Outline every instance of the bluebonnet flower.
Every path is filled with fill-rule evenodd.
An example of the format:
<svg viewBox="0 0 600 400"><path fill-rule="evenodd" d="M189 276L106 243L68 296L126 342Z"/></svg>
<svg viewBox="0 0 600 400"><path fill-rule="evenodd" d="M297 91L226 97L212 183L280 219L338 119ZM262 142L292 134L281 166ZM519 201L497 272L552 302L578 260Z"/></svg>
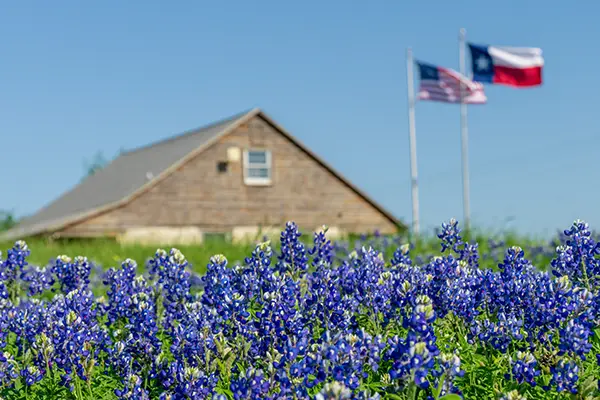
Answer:
<svg viewBox="0 0 600 400"><path fill-rule="evenodd" d="M537 339L545 343L547 342L546 332L551 331L559 327L561 323L567 320L571 315L575 308L572 285L568 276L563 276L553 281L551 281L546 274L537 276L541 279L536 279L536 287L533 293L534 297L530 310L531 312L525 314L528 329L540 328L541 332Z"/></svg>
<svg viewBox="0 0 600 400"><path fill-rule="evenodd" d="M13 304L17 305L20 301L19 297L21 294L21 283L24 278L26 278L28 262L27 264L27 258L30 254L30 251L25 241L20 240L15 242L14 246L7 251L7 255L5 260L0 259L0 282L2 282L2 287L0 287L2 294L1 296L8 294L8 298Z"/></svg>
<svg viewBox="0 0 600 400"><path fill-rule="evenodd" d="M64 296L57 297L47 315L47 324L51 327L52 343L54 350L54 360L58 368L62 369L61 381L63 385L71 387L72 374L76 373L79 378L85 381L90 378L97 354L101 351L105 350L108 343L108 334L97 322L92 292L81 289L77 289Z"/></svg>
<svg viewBox="0 0 600 400"><path fill-rule="evenodd" d="M596 314L594 302L595 303L594 294L587 289L580 286L573 287L569 301L567 303L569 313L570 311L569 317L576 318L582 323L597 324L598 320L597 319L600 315Z"/></svg>
<svg viewBox="0 0 600 400"><path fill-rule="evenodd" d="M32 345L31 349L32 348L35 359L34 364L43 369L51 369L54 365L54 361L55 351L53 343L51 338L47 336L45 332L43 332L37 336L35 341Z"/></svg>
<svg viewBox="0 0 600 400"><path fill-rule="evenodd" d="M441 252L443 253L448 250L452 250L457 255L458 259L465 262L469 266L477 269L479 260L479 251L477 243L464 242L460 233L461 231L458 226L458 221L452 219L448 222L442 224L442 229L437 235L441 242L442 247Z"/></svg>
<svg viewBox="0 0 600 400"><path fill-rule="evenodd" d="M14 246L8 250L6 258L0 265L0 279L10 283L10 282L14 282L19 279L25 268L28 265L27 258L31 253L25 241L20 240L15 242Z"/></svg>
<svg viewBox="0 0 600 400"><path fill-rule="evenodd" d="M405 264L399 264L391 267L392 278L393 280L390 301L395 318L408 318L412 312L412 307L418 295L429 294L432 283L433 276L428 273L421 268Z"/></svg>
<svg viewBox="0 0 600 400"><path fill-rule="evenodd" d="M7 387L12 385L14 381L18 378L19 374L18 369L18 364L10 353L6 352L0 353L0 387L4 386Z"/></svg>
<svg viewBox="0 0 600 400"><path fill-rule="evenodd" d="M275 398L268 395L271 388L271 385L269 381L261 370L257 370L253 368L249 368L231 381L230 388L231 391L235 400L251 399L262 399Z"/></svg>
<svg viewBox="0 0 600 400"><path fill-rule="evenodd" d="M78 256L73 260L69 257L65 255L58 256L51 268L51 272L56 276L56 279L60 285L61 291L65 294L77 289L87 289L89 282L89 278L91 270L91 266L86 257Z"/></svg>
<svg viewBox="0 0 600 400"><path fill-rule="evenodd" d="M600 244L595 241L591 236L588 224L580 220L576 220L572 225L570 229L565 230L566 241L565 245L559 246L556 250L556 258L552 260L551 264L553 268L552 272L557 276L569 276L572 282L577 282L589 289L598 287L600 283L600 260L596 257L600 252Z"/></svg>
<svg viewBox="0 0 600 400"><path fill-rule="evenodd" d="M561 238L566 242L553 263L554 275L534 269L531 256L547 250L532 247L509 247L502 258L503 243L490 243L494 253L481 255L481 260L497 262L499 271L481 269L478 244L463 241L457 222L452 220L441 228L442 258L428 253L412 258L410 245L401 245L404 237L364 236L352 250L349 244L328 241L326 228L314 234L312 246L304 246L296 223L288 223L280 238L281 250L278 254L269 242L259 243L243 262L230 263L223 254L210 257L204 277L193 275L189 264L179 250L156 250L143 276L132 259L105 273L106 299L94 296L90 291L100 270L83 258L60 257L47 269L26 265L28 250L23 243L13 248L0 268L0 386L20 378L34 385L48 373L59 372L62 384L70 388L79 380L90 381L99 362L109 374L124 377L114 394L120 398L148 398L151 394L163 400L224 399L214 392L225 391L234 399L327 398L377 399L379 394L362 389L380 386L383 393L417 384L429 400L438 387L442 394L461 393L464 372L452 341L465 334L472 345L513 355L506 378L535 386L540 371L549 368L552 374L551 387L559 391L576 391L582 360L590 355L593 331L600 321L600 296L596 279L598 247L586 224L578 223ZM56 281L62 292L49 301L44 293ZM456 329L440 343L435 335L438 329ZM383 257L388 245L397 248L388 264ZM503 399L519 399L519 392L508 392ZM42 300L23 295L44 295ZM375 385L369 375L380 378Z"/></svg>
<svg viewBox="0 0 600 400"><path fill-rule="evenodd" d="M321 328L325 331L338 332L349 327L353 322L353 317L359 306L359 301L354 294L356 290L358 269L355 265L345 262L336 268L328 268L323 265L317 267L315 271L308 275L306 281L308 288L301 301L302 313L305 321L322 321L313 327L317 329Z"/></svg>
<svg viewBox="0 0 600 400"><path fill-rule="evenodd" d="M536 378L540 375L540 371L537 367L537 361L534 356L530 353L518 351L514 360L511 357L512 373L512 377L519 383L525 382L532 386L536 386Z"/></svg>
<svg viewBox="0 0 600 400"><path fill-rule="evenodd" d="M0 305L0 349L4 349L6 346L6 340L9 334L10 330L10 325L8 317L6 310ZM0 303L9 303L5 300L0 299Z"/></svg>
<svg viewBox="0 0 600 400"><path fill-rule="evenodd" d="M409 329L407 338L402 340L395 337L387 341L390 348L387 353L386 358L394 362L389 373L392 379L399 379L406 380L410 376L416 385L424 389L429 387L428 374L434 370L436 358L440 353L436 343L436 339L432 325L436 317L430 298L424 295L417 296L413 314L406 324Z"/></svg>
<svg viewBox="0 0 600 400"><path fill-rule="evenodd" d="M0 281L0 300L5 300L9 299L9 294L5 284L4 281Z"/></svg>
<svg viewBox="0 0 600 400"><path fill-rule="evenodd" d="M215 339L215 335L207 329L203 329L199 330L197 327L183 324L176 327L172 337L172 342L170 349L175 358L191 366L197 366L202 365L210 354L206 353L217 353L216 349L217 343ZM222 333L218 335L222 338Z"/></svg>
<svg viewBox="0 0 600 400"><path fill-rule="evenodd" d="M458 221L456 219L452 218L449 222L442 223L441 230L437 235L441 240L441 251L442 253L450 249L457 253L460 251L460 247L463 243L458 225Z"/></svg>
<svg viewBox="0 0 600 400"><path fill-rule="evenodd" d="M233 284L236 291L248 299L256 299L260 298L261 294L264 290L269 290L270 283L275 279L273 269L271 265L273 254L273 250L269 240L261 243L257 244L250 257L246 257L244 261L245 266L238 266L235 273ZM207 282L206 276L202 279Z"/></svg>
<svg viewBox="0 0 600 400"><path fill-rule="evenodd" d="M332 244L330 240L326 238L326 234L328 230L328 227L324 226L322 230L319 232L314 233L313 246L308 252L309 255L312 256L311 263L313 267L326 266L330 266L333 260L334 254L334 249Z"/></svg>
<svg viewBox="0 0 600 400"><path fill-rule="evenodd" d="M461 394L460 389L455 384L455 378L464 376L465 371L461 369L461 361L457 354L449 353L441 353L438 357L440 367L440 371L435 374L441 375L443 382L439 395L443 396L450 393ZM438 381L437 385L439 385Z"/></svg>
<svg viewBox="0 0 600 400"><path fill-rule="evenodd" d="M308 260L306 248L300 240L301 234L296 224L290 221L286 223L285 229L281 234L280 238L281 246L281 253L278 257L279 260L275 267L275 271L282 273L288 273L296 279L300 277L308 268Z"/></svg>
<svg viewBox="0 0 600 400"><path fill-rule="evenodd" d="M527 398L522 395L515 389L504 394L500 399L501 400L527 400Z"/></svg>
<svg viewBox="0 0 600 400"><path fill-rule="evenodd" d="M441 366L442 372L446 374L451 377L460 377L464 376L464 372L461 368L461 361L457 354L449 353L444 353L439 355L439 361Z"/></svg>
<svg viewBox="0 0 600 400"><path fill-rule="evenodd" d="M132 308L129 320L129 324L126 325L129 329L132 335L133 340L142 343L142 347L146 347L146 351L148 351L147 345L156 350L161 347L161 343L157 336L158 330L157 317L155 307L149 294L149 289L146 285L144 278L139 275L134 281L134 293L131 298L131 304Z"/></svg>
<svg viewBox="0 0 600 400"><path fill-rule="evenodd" d="M156 283L160 277L159 275L161 274L164 267L164 264L168 262L169 254L163 249L157 249L153 257L147 260L146 265L146 269L149 275L151 282Z"/></svg>
<svg viewBox="0 0 600 400"><path fill-rule="evenodd" d="M579 376L579 368L575 362L569 360L561 359L557 365L551 368L552 378L548 386L545 387L546 391L555 386L558 393L566 391L574 394L577 393L577 387Z"/></svg>
<svg viewBox="0 0 600 400"><path fill-rule="evenodd" d="M172 399L204 399L213 393L218 379L216 375L206 375L202 370L197 367L185 367L182 362L174 361L164 370L162 377L162 382L167 390L162 398L166 399L169 394Z"/></svg>
<svg viewBox="0 0 600 400"><path fill-rule="evenodd" d="M119 270L112 268L108 270L104 278L103 283L109 287L107 292L108 304L106 311L110 322L113 323L121 318L129 317L131 313L131 303L134 292L134 281L136 274L137 263L131 259L126 259L122 264Z"/></svg>
<svg viewBox="0 0 600 400"><path fill-rule="evenodd" d="M28 283L28 295L32 296L40 294L49 289L53 286L54 280L50 271L45 267L34 266L36 267L30 267L24 275L22 279L23 281Z"/></svg>
<svg viewBox="0 0 600 400"><path fill-rule="evenodd" d="M410 257L410 244L404 244L395 250L393 254L392 258L390 262L392 266L404 265L408 266L412 265L412 260Z"/></svg>
<svg viewBox="0 0 600 400"><path fill-rule="evenodd" d="M480 255L479 257L479 247L478 243L473 243L465 242L460 254L460 260L466 262L469 266L474 268L478 267Z"/></svg>
<svg viewBox="0 0 600 400"><path fill-rule="evenodd" d="M117 340L113 345L107 349L108 357L107 363L107 367L111 367L118 373L123 376L129 374L131 370L133 362L133 357L130 352L124 340ZM119 336L121 332L118 329L115 333L115 336Z"/></svg>
<svg viewBox="0 0 600 400"><path fill-rule="evenodd" d="M571 354L579 357L584 360L586 359L586 355L591 351L592 345L589 340L592 333L587 324L582 323L575 320L570 320L565 327L560 330L560 336L559 353L560 355L567 354Z"/></svg>
<svg viewBox="0 0 600 400"><path fill-rule="evenodd" d="M309 373L317 376L316 381L310 382L309 387L321 382L326 376L330 376L337 381L344 382L344 385L353 390L357 389L367 376L367 369L377 371L379 367L380 355L386 344L380 336L374 337L367 333L363 328L353 333L344 334L340 333L334 336L326 335L327 339L322 345L322 352L318 358L327 362L322 370L320 365L315 368L311 368L310 361L316 358L313 352L309 350L309 355L298 364L297 376L304 376ZM323 374L315 374L315 370Z"/></svg>
<svg viewBox="0 0 600 400"><path fill-rule="evenodd" d="M202 295L202 300L205 305L214 309L217 315L218 320L217 322L222 324L229 320L233 315L237 308L240 312L244 312L244 316L247 317L246 311L241 309L239 304L235 308L234 301L234 289L232 286L232 272L227 266L228 261L224 255L216 255L211 258L207 267L207 271L202 280L207 284Z"/></svg>
<svg viewBox="0 0 600 400"><path fill-rule="evenodd" d="M131 374L124 377L124 389L115 389L114 393L119 399L136 400L145 400L149 399L148 392L142 388L142 381L139 375Z"/></svg>
<svg viewBox="0 0 600 400"><path fill-rule="evenodd" d="M352 258L348 270L344 274L344 284L345 289L352 292L354 298L360 305L364 313L376 319L380 313L388 314L390 307L390 301L393 289L393 282L392 275L389 271L385 271L385 263L382 253L372 248L361 248Z"/></svg>
<svg viewBox="0 0 600 400"><path fill-rule="evenodd" d="M467 326L472 325L474 319L480 314L480 310L484 300L484 292L483 288L485 280L485 275L480 269L471 267L466 261L459 260L454 270L452 279L449 279L443 292L443 302L448 306L444 307L438 307L444 312L450 311L454 314L463 319Z"/></svg>
<svg viewBox="0 0 600 400"><path fill-rule="evenodd" d="M164 250L157 250L155 257L154 263L158 278L155 295L156 300L161 299L164 307L163 323L165 328L169 331L173 329L175 321L182 317L185 309L185 303L191 299L190 288L190 272L187 270L188 262L182 252L177 249L172 248L167 256Z"/></svg>
<svg viewBox="0 0 600 400"><path fill-rule="evenodd" d="M113 347L107 349L114 368L123 375L130 374L135 371L145 377L145 373L154 378L157 373L154 363L156 357L160 354L162 343L158 336L158 326L155 305L151 297L151 290L142 276L136 276L133 281L126 284L130 294L127 304L129 309L121 309L122 314L127 316L122 318L124 324L122 328L114 332L115 336L118 340ZM117 308L122 307L122 303Z"/></svg>
<svg viewBox="0 0 600 400"><path fill-rule="evenodd" d="M23 303L18 307L9 308L5 314L8 322L9 330L16 334L17 346L24 352L26 348L36 341L36 336L41 333L47 328L47 305L36 299L32 299Z"/></svg>
<svg viewBox="0 0 600 400"><path fill-rule="evenodd" d="M478 321L472 328L472 333L476 334L479 340L490 345L497 350L503 353L506 353L510 344L515 340L522 340L523 336L521 332L522 326L522 320L516 318L516 317L501 313L497 315L498 321L492 321L485 319L482 324Z"/></svg>
<svg viewBox="0 0 600 400"><path fill-rule="evenodd" d="M532 266L529 260L524 257L524 252L522 248L517 246L513 246L507 249L503 262L498 265L503 277L512 278L512 277L521 273L532 269Z"/></svg>
<svg viewBox="0 0 600 400"><path fill-rule="evenodd" d="M44 377L45 371L40 369L35 366L31 365L21 370L21 375L24 379L27 386L31 386L38 382Z"/></svg>
<svg viewBox="0 0 600 400"><path fill-rule="evenodd" d="M352 391L348 388L342 383L337 381L329 382L324 385L320 392L316 395L315 400L348 400L352 398Z"/></svg>
<svg viewBox="0 0 600 400"><path fill-rule="evenodd" d="M535 298L535 294L531 291L536 285L536 280L539 276L530 262L525 258L523 249L517 246L513 246L506 251L503 262L499 264L500 274L488 273L485 285L488 292L488 308L494 311L518 318L522 317L522 310L530 308Z"/></svg>

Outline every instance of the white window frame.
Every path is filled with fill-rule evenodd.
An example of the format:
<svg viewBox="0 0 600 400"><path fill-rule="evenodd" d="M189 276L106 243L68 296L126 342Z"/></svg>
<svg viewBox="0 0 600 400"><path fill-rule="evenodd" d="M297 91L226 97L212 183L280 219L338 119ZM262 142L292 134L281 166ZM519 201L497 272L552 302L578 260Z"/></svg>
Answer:
<svg viewBox="0 0 600 400"><path fill-rule="evenodd" d="M264 186L272 184L272 158L271 151L266 149L260 148L252 148L244 150L244 166L243 170L244 178L244 184L251 186ZM249 159L249 152L265 152L265 163L254 163L250 164ZM268 177L257 177L249 176L248 171L251 168L266 168L268 171Z"/></svg>

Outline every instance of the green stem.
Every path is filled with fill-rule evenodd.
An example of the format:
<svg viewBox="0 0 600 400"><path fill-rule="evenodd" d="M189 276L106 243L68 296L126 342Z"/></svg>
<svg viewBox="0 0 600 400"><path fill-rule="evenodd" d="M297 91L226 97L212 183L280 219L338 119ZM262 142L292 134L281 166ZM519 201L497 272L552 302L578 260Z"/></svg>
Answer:
<svg viewBox="0 0 600 400"><path fill-rule="evenodd" d="M417 400L417 386L414 381L415 377L414 370L412 373L411 371L410 382L410 387L409 394L410 392L409 399L412 400Z"/></svg>
<svg viewBox="0 0 600 400"><path fill-rule="evenodd" d="M18 306L19 304L19 296L20 290L19 292L18 282L15 280L10 283L9 290L9 297L11 302L14 306Z"/></svg>
<svg viewBox="0 0 600 400"><path fill-rule="evenodd" d="M591 287L589 281L589 279L587 273L586 265L586 261L585 257L583 257L581 265L582 272L584 280L585 285L589 292L590 291L591 293Z"/></svg>
<svg viewBox="0 0 600 400"><path fill-rule="evenodd" d="M94 398L92 390L92 383L93 371L95 364L95 362L92 355L91 361L89 358L86 364L86 371L85 369L86 374L88 391L90 396L90 399L94 400ZM94 347L92 346L90 353L91 355L95 354Z"/></svg>
<svg viewBox="0 0 600 400"><path fill-rule="evenodd" d="M80 384L79 379L77 376L75 379L75 384L77 396L77 399L82 400L84 400L81 389L81 385Z"/></svg>
<svg viewBox="0 0 600 400"><path fill-rule="evenodd" d="M92 400L94 400L94 398L92 390L92 386L91 379L88 379L87 385L89 394L89 398Z"/></svg>
<svg viewBox="0 0 600 400"><path fill-rule="evenodd" d="M51 393L54 393L55 389L55 381L53 369L50 366L50 365L49 361L47 357L45 357L46 362L46 366L49 376L50 376L51 384L50 389L51 387Z"/></svg>
<svg viewBox="0 0 600 400"><path fill-rule="evenodd" d="M437 400L440 398L443 387L444 381L446 377L446 375L445 373L441 375L436 389L435 390L435 400Z"/></svg>

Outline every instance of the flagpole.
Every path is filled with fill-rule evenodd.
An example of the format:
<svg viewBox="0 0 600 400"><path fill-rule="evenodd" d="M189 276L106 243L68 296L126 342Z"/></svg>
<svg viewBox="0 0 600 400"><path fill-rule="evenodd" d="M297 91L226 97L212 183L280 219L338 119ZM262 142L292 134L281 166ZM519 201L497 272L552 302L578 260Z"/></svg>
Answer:
<svg viewBox="0 0 600 400"><path fill-rule="evenodd" d="M412 48L407 48L407 78L408 100L409 134L410 160L411 186L412 208L412 229L415 236L419 236L419 205L418 192L417 169L416 139L415 124L415 103L414 84L413 69L414 63L412 53Z"/></svg>
<svg viewBox="0 0 600 400"><path fill-rule="evenodd" d="M463 197L463 214L465 230L469 232L470 226L470 210L469 187L469 176L468 153L468 137L467 114L467 105L464 101L465 86L461 81L461 89L460 93L461 99L460 109L461 113L461 147L462 169ZM460 28L459 43L460 73L464 76L466 76L465 44L466 32L464 28Z"/></svg>

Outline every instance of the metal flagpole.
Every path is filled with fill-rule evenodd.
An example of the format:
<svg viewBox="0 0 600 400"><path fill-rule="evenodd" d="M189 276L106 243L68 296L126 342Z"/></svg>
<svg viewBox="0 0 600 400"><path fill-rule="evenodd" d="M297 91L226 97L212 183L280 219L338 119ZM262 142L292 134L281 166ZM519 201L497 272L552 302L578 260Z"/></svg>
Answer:
<svg viewBox="0 0 600 400"><path fill-rule="evenodd" d="M461 81L461 102L460 106L461 110L461 146L462 168L463 196L463 211L464 225L467 232L470 228L470 210L469 187L468 152L468 138L467 115L467 105L464 101L465 88L463 83ZM464 76L466 76L465 44L466 33L465 29L461 27L459 37L459 43L460 73Z"/></svg>
<svg viewBox="0 0 600 400"><path fill-rule="evenodd" d="M412 48L407 48L407 77L408 99L409 133L410 159L411 184L412 206L412 226L413 234L417 236L419 235L419 204L418 193L417 170L416 138L415 127L415 103L414 86L413 67L414 63L412 53Z"/></svg>

